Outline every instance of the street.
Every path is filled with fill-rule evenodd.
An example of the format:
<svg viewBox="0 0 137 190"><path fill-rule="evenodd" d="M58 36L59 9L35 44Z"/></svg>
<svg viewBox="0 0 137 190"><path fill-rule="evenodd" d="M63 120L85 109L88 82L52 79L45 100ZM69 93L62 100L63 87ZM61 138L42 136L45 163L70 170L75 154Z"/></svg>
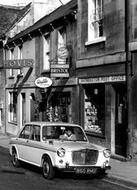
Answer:
<svg viewBox="0 0 137 190"><path fill-rule="evenodd" d="M58 190L56 189L65 190L74 190L72 189L79 190L84 190L82 189L91 190L89 189L96 190L103 190L107 189L116 190L133 190L132 188L128 188L122 185L116 184L114 184L104 179L99 179L95 178L78 176L66 174L60 174L59 172L53 180L45 180L41 174L41 170L30 165L22 163L22 167L18 168L14 168L11 163L9 154L8 149L7 149L0 147L0 189L3 190L32 190L30 189L37 190L46 190L44 189L53 190Z"/></svg>

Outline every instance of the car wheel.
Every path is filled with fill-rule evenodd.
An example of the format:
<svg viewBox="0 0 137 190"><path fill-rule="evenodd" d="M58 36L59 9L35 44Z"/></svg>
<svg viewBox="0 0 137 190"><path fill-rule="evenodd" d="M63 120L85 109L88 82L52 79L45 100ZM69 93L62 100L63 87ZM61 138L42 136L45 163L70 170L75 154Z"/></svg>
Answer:
<svg viewBox="0 0 137 190"><path fill-rule="evenodd" d="M47 156L46 156L43 161L42 166L42 170L44 178L48 179L52 179L54 176L54 169L51 162L50 158Z"/></svg>
<svg viewBox="0 0 137 190"><path fill-rule="evenodd" d="M20 160L19 162L16 150L13 150L12 153L12 163L14 167L19 167L20 165Z"/></svg>

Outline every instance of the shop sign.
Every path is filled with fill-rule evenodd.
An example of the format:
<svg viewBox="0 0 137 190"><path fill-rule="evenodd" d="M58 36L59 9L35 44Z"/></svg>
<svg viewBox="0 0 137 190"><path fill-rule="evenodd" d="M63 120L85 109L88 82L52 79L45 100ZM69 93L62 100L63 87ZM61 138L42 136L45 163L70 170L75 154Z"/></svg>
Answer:
<svg viewBox="0 0 137 190"><path fill-rule="evenodd" d="M122 82L126 81L126 76L124 75L116 75L118 76L114 76L100 77L95 77L91 78L79 79L79 83L81 84L94 83L101 83L116 82Z"/></svg>
<svg viewBox="0 0 137 190"><path fill-rule="evenodd" d="M40 88L46 88L52 85L52 80L50 78L46 77L40 77L35 80L35 85Z"/></svg>
<svg viewBox="0 0 137 190"><path fill-rule="evenodd" d="M51 64L51 77L55 78L58 77L69 77L69 64Z"/></svg>
<svg viewBox="0 0 137 190"><path fill-rule="evenodd" d="M62 79L54 80L53 85L54 86L64 86L77 85L78 83L78 78L69 78L67 79Z"/></svg>
<svg viewBox="0 0 137 190"><path fill-rule="evenodd" d="M33 67L34 61L33 59L18 59L14 60L5 60L4 63L4 68L7 69L18 69L24 67Z"/></svg>
<svg viewBox="0 0 137 190"><path fill-rule="evenodd" d="M61 47L57 50L57 54L58 58L62 59L66 59L69 55L69 53L67 49L68 48L61 46L63 47Z"/></svg>

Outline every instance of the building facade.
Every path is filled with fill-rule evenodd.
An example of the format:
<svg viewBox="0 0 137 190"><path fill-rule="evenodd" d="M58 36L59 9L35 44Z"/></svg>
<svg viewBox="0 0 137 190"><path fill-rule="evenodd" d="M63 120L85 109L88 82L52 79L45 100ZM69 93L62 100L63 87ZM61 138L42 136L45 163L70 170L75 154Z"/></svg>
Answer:
<svg viewBox="0 0 137 190"><path fill-rule="evenodd" d="M77 60L76 67L79 84L83 98L81 100L81 122L87 132L90 136L91 141L110 147L113 155L130 159L136 159L137 150L136 137L136 129L137 107L135 102L136 96L136 36L136 26L135 22L136 18L136 10L137 4L133 1L124 1L116 0L118 1L86 0L84 1L78 0L78 30L77 34L78 44Z"/></svg>
<svg viewBox="0 0 137 190"><path fill-rule="evenodd" d="M5 94L6 100L6 117L5 132L16 134L19 129L25 122L38 120L43 121L59 121L77 123L81 124L84 129L89 136L90 141L100 145L103 145L111 149L112 154L116 157L131 159L137 159L137 129L136 80L136 62L137 58L136 27L136 11L137 4L135 1L105 0L73 0L68 3L60 7L41 19L30 27L19 33L7 41L5 48L5 58L4 67L7 68L6 73L6 90ZM36 79L43 80L48 79L52 80L52 85L47 88L40 88L35 84Z"/></svg>
<svg viewBox="0 0 137 190"><path fill-rule="evenodd" d="M78 82L75 71L76 61L77 40L76 36L77 29L76 31L77 24L76 19L77 1L73 1L57 9L50 14L44 17L30 27L24 30L8 40L4 47L4 68L6 71L6 87L5 91L6 103L5 101L6 108L5 129L6 133L16 134L23 124L29 121L34 121L38 120L43 121L49 120L50 121L58 121L79 123L78 107L74 105L79 104L78 93ZM52 79L52 85L48 88L40 88L35 84L36 79L46 77Z"/></svg>

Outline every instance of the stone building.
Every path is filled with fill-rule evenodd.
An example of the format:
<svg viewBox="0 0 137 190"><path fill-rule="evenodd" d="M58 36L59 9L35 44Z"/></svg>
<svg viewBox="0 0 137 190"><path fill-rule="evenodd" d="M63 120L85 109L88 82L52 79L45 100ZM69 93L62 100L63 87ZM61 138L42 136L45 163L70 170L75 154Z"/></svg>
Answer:
<svg viewBox="0 0 137 190"><path fill-rule="evenodd" d="M137 4L134 0L130 1L122 1L118 0L114 1L100 0L78 0L78 31L77 36L78 46L76 67L78 80L79 80L79 86L81 90L81 122L90 136L92 141L98 144L103 144L111 149L113 155L125 158L136 158L137 154L137 132L136 134L137 124L136 87L136 20L136 12Z"/></svg>
<svg viewBox="0 0 137 190"><path fill-rule="evenodd" d="M13 37L8 39L8 40L4 47L5 56L4 59L4 68L6 71L6 81L5 96L6 98L5 103L6 107L5 111L6 115L5 132L12 134L16 134L23 124L28 121L40 120L58 121L56 120L79 123L78 107L74 105L77 104L78 88L75 70L77 45L76 30L77 32L76 23L77 1L74 0L61 6L35 23L31 26L20 32ZM37 78L44 79L41 77L47 77L52 79L52 86L48 88L40 88L36 86L35 82Z"/></svg>

